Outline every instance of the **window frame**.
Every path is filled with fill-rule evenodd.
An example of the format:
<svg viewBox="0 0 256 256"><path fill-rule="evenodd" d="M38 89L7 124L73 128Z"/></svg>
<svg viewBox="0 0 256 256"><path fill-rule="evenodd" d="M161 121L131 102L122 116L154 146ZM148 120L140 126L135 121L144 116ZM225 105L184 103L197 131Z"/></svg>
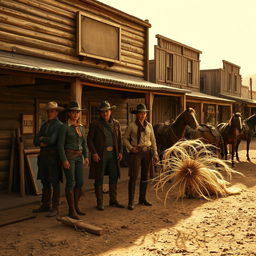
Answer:
<svg viewBox="0 0 256 256"><path fill-rule="evenodd" d="M169 82L173 82L173 62L174 58L172 57L174 57L173 54L169 53L166 53L166 81ZM170 64L171 61L171 66Z"/></svg>
<svg viewBox="0 0 256 256"><path fill-rule="evenodd" d="M193 60L189 59L187 61L187 81L188 85L193 85ZM191 70L189 70L189 67L191 67ZM191 65L188 64L190 63Z"/></svg>

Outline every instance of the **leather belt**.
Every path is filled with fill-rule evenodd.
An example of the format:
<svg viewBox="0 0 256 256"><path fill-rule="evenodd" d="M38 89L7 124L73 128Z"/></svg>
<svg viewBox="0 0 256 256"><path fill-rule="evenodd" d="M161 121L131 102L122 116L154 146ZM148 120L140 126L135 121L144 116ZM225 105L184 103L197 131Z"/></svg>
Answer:
<svg viewBox="0 0 256 256"><path fill-rule="evenodd" d="M151 148L150 146L137 146L138 151L141 152L146 152L152 149Z"/></svg>
<svg viewBox="0 0 256 256"><path fill-rule="evenodd" d="M107 151L113 151L113 146L109 146L104 149Z"/></svg>
<svg viewBox="0 0 256 256"><path fill-rule="evenodd" d="M69 149L65 149L65 151L67 159L70 159L71 160L75 158L83 155L82 151Z"/></svg>

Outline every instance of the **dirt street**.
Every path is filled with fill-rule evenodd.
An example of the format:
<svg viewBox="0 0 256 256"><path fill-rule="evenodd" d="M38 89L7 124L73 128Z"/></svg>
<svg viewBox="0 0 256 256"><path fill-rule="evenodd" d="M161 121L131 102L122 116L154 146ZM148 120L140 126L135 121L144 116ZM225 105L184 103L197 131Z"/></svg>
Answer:
<svg viewBox="0 0 256 256"><path fill-rule="evenodd" d="M104 212L100 212L95 209L95 200L93 192L87 192L81 202L82 208L87 214L83 219L89 223L97 225L105 229L105 233L101 236L97 236L83 232L76 231L69 227L59 223L53 218L46 218L44 214L40 214L36 218L0 228L1 233L0 246L0 256L84 256L88 255L109 256L120 256L127 255L131 256L172 255L212 255L216 256L235 255L251 256L256 254L256 164L256 141L252 141L250 155L253 162L247 163L245 156L245 142L241 145L240 156L241 162L236 165L235 169L242 172L246 177L235 175L232 180L232 185L242 188L241 194L211 201L192 199L187 199L176 202L171 195L166 209L162 202L158 200L152 187L150 188L148 197L153 204L152 208L137 205L134 211L112 208L108 207L108 195L104 196L106 208ZM123 183L119 185L119 201L127 206L127 184ZM20 208L6 211L6 215L15 215L18 211L23 214L30 213L35 204ZM67 208L64 197L61 207L61 215L65 215Z"/></svg>

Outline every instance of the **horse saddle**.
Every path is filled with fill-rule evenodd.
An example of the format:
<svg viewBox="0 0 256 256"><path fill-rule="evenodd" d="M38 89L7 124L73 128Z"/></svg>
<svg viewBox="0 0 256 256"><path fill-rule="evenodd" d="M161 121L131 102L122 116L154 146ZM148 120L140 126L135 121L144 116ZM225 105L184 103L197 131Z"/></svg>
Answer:
<svg viewBox="0 0 256 256"><path fill-rule="evenodd" d="M218 137L219 136L219 132L218 131L214 126L203 124L201 124L198 129L199 131L204 132L210 132L214 137Z"/></svg>

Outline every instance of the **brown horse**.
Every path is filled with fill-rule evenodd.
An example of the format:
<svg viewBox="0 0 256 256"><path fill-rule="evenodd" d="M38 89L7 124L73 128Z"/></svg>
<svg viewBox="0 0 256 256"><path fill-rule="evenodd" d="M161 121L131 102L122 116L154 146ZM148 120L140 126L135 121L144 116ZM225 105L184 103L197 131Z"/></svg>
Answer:
<svg viewBox="0 0 256 256"><path fill-rule="evenodd" d="M193 129L187 126L186 129L185 134L185 138L188 139L199 139L204 142L204 143L213 145L212 151L214 152L222 158L223 158L224 154L224 145L222 137L219 131L213 126L204 124L200 124L197 129Z"/></svg>
<svg viewBox="0 0 256 256"><path fill-rule="evenodd" d="M221 123L217 125L217 127L221 134L224 142L224 152L225 160L227 160L227 145L230 144L231 144L232 148L232 155L231 162L233 167L234 165L234 154L236 145L238 141L238 137L239 137L242 131L242 122L241 113L237 112L238 113L233 114L228 123Z"/></svg>
<svg viewBox="0 0 256 256"><path fill-rule="evenodd" d="M239 159L238 152L238 148L241 141L242 140L246 140L247 142L247 160L250 161L249 152L250 143L252 138L255 133L256 119L256 114L254 114L252 115L243 121L243 126L242 133L238 136L237 140L236 149L236 157L237 161L241 161Z"/></svg>
<svg viewBox="0 0 256 256"><path fill-rule="evenodd" d="M188 108L180 114L174 121L169 123L170 124L162 123L154 125L154 131L156 139L158 150L159 152L163 152L166 149L170 147L174 144L179 140L184 137L184 135L185 129L187 125L191 127L192 128L197 128L198 124L195 114L195 110L192 108Z"/></svg>

